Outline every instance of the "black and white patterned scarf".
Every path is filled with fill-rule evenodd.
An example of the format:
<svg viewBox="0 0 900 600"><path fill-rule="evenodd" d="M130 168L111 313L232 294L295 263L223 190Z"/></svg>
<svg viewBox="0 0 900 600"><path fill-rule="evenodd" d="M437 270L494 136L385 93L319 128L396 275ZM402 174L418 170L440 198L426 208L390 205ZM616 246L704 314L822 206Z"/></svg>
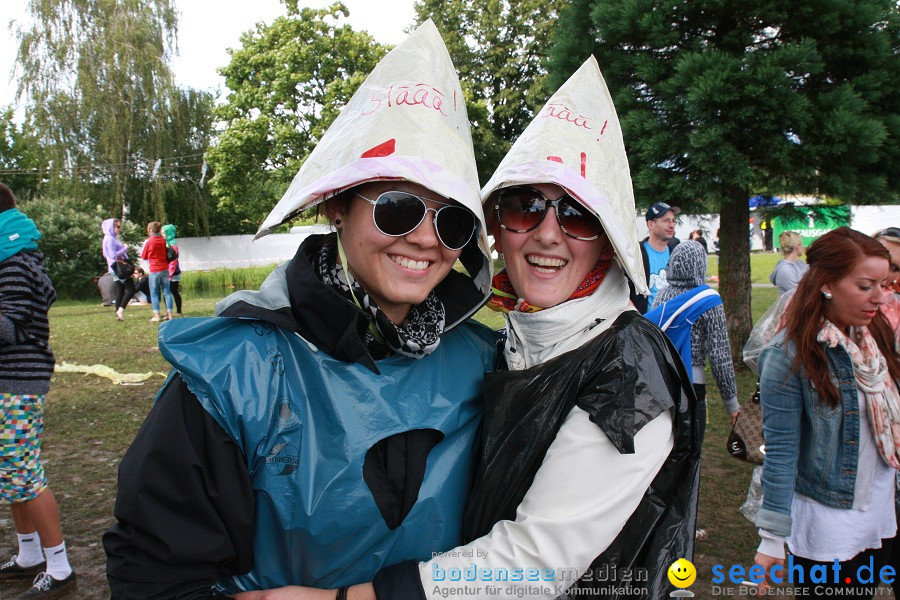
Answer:
<svg viewBox="0 0 900 600"><path fill-rule="evenodd" d="M445 308L433 290L428 295L422 303L413 306L402 324L396 325L384 314L374 301L349 272L336 262L336 245L330 241L324 244L314 259L314 266L317 276L322 282L336 290L353 303L358 303L377 333L373 334L371 326L366 332L364 342L366 347L375 359L385 355L384 345L392 352L415 358L420 358L431 353L437 348L445 326Z"/></svg>

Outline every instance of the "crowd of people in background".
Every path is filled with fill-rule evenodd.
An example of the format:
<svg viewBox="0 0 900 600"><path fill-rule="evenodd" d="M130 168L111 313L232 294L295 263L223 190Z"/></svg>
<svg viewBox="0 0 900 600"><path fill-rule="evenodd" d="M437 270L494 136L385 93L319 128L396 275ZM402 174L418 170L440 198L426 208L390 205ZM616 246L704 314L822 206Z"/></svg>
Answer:
<svg viewBox="0 0 900 600"><path fill-rule="evenodd" d="M125 310L133 299L151 303L153 312L150 321L154 323L182 316L182 297L180 291L181 270L179 260L179 250L176 240L176 227L172 224L163 225L156 220L147 224L147 237L138 256L148 264L148 271L135 264L127 246L119 239L121 220L109 218L103 221L101 228L103 233L102 252L108 268L107 275L113 283L113 293L111 301L116 310L116 320L125 321ZM166 314L160 317L161 303L165 302ZM117 264L129 266L125 272L120 269Z"/></svg>
<svg viewBox="0 0 900 600"><path fill-rule="evenodd" d="M786 549L805 570L832 568L837 560L842 573L856 573L861 566L879 569L900 564L900 549L895 542L900 505L896 504L900 464L900 353L900 228L888 227L871 237L844 226L820 236L808 249L809 265L802 260L805 250L800 233L785 230L778 238L782 257L768 277L782 298L775 304L775 336L767 341L758 360L766 456L759 477L751 478L751 494L763 499L755 515L761 541L754 561L767 572L785 565ZM680 243L674 238L674 220L678 208L657 204L647 211L648 237L642 245L650 280L658 287L646 317L660 326L673 340L691 371L700 407L704 407L703 365L707 354L732 424L740 413L725 319L719 295L705 285L707 254L700 229L691 232L689 241ZM820 595L873 596L875 587L849 577L820 586Z"/></svg>

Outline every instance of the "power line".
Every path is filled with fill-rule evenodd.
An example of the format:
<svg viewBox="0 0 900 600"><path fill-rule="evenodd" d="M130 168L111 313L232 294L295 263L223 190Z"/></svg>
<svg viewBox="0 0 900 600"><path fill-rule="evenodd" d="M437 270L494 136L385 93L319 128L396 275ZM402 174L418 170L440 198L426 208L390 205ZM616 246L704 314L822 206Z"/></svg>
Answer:
<svg viewBox="0 0 900 600"><path fill-rule="evenodd" d="M162 163L206 155L204 152L170 157L162 157L155 159L136 158L122 163L102 164L91 164L86 166L64 167L49 167L0 169L0 174L11 174L38 175L62 172L75 174L93 171L116 172L122 172L130 170L122 167L149 166L158 160ZM193 163L186 165L165 165L170 168L185 168L197 166L202 166L202 163Z"/></svg>
<svg viewBox="0 0 900 600"><path fill-rule="evenodd" d="M138 167L146 168L152 171L152 166L158 159L162 162L157 174L173 173L180 169L202 167L203 163L172 164L172 161L200 156L204 156L202 152L194 154L150 160L144 159L137 159L123 163L115 164L94 164L71 167L63 167L10 168L4 169L0 167L0 175L41 175L62 174L73 175L94 173L103 174L134 173Z"/></svg>

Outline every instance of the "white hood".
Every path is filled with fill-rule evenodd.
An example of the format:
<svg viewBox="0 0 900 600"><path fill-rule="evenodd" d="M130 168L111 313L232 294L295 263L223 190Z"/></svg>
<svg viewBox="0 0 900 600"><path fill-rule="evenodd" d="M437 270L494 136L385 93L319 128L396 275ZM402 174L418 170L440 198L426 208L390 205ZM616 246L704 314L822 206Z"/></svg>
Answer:
<svg viewBox="0 0 900 600"><path fill-rule="evenodd" d="M635 206L631 178L620 125L612 100L595 58L591 56L550 99L514 144L480 194L486 202L497 189L518 185L553 183L560 186L590 209L600 219L616 253L617 260L634 284L638 293L648 294L635 223Z"/></svg>

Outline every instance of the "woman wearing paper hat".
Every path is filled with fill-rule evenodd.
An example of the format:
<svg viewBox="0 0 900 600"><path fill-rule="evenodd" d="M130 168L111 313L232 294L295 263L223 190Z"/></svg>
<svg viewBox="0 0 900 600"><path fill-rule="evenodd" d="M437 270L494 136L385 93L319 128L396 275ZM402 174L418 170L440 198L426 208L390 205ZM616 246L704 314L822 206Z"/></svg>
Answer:
<svg viewBox="0 0 900 600"><path fill-rule="evenodd" d="M579 596L615 596L606 590L623 586L643 589L640 597L664 598L670 590L665 571L679 558L692 558L699 475L699 423L687 373L665 335L639 315L629 300L628 278L640 294L646 291L634 220L634 201L627 160L615 108L593 56L552 97L514 145L482 192L494 219L494 234L508 268L495 277L490 305L507 313L507 337L504 354L509 370L487 374L484 391L486 400L482 462L467 508L464 537L475 540L465 546L486 557L484 567L535 567L541 572L565 567L581 576ZM434 590L434 567L453 570L464 562L449 555L421 568L424 590ZM528 597L556 598L557 589Z"/></svg>
<svg viewBox="0 0 900 600"><path fill-rule="evenodd" d="M507 337L504 353L508 369L486 374L484 387L485 409L481 464L466 510L464 537L474 541L421 563L402 563L389 571L399 598L555 598L575 584L574 597L619 597L616 591L630 586L627 596L666 599L670 590L666 572L678 558L692 559L699 477L700 422L688 376L667 336L638 313L629 299L628 277L639 293L647 293L634 223L635 212L627 161L615 110L595 60L591 58L555 94L514 145L482 192L492 215L497 248L503 252L507 270L495 276L490 304L507 314ZM350 598L386 598L376 588L352 587Z"/></svg>
<svg viewBox="0 0 900 600"><path fill-rule="evenodd" d="M261 226L259 236L320 202L336 232L305 239L293 260L277 268L257 292L239 292L217 304L217 318L176 320L160 330L160 350L175 369L121 466L115 525L104 537L113 598L200 597L279 587L291 583L330 587L371 580L385 566L429 557L432 550L458 545L463 510L473 471L475 435L480 423L482 374L493 367L497 334L466 319L483 304L490 290L491 266L468 121L457 77L438 31L429 20L378 64L310 155L280 202ZM458 259L465 272L451 269Z"/></svg>

